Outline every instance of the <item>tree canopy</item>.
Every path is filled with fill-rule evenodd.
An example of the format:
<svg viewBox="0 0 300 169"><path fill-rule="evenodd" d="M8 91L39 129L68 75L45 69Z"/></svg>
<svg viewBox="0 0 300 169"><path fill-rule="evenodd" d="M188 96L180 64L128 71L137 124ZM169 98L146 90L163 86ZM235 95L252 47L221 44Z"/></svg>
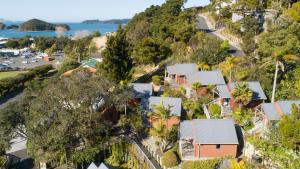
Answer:
<svg viewBox="0 0 300 169"><path fill-rule="evenodd" d="M115 36L113 35L108 38L107 45L106 49L103 52L103 61L99 66L99 70L106 76L117 82L118 82L129 79L131 75L131 71L133 64L132 65L132 60L129 54L129 44L126 37L126 33L124 29L120 26Z"/></svg>

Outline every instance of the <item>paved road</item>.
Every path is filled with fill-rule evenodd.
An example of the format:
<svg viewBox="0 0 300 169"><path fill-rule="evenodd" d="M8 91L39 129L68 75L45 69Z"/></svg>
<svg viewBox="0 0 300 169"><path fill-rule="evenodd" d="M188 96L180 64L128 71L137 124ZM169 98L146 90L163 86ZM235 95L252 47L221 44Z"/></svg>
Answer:
<svg viewBox="0 0 300 169"><path fill-rule="evenodd" d="M9 102L15 101L22 97L23 93L23 91L21 90L17 90L17 91L9 93L6 95L2 97L0 97L0 109L4 108Z"/></svg>
<svg viewBox="0 0 300 169"><path fill-rule="evenodd" d="M209 27L205 18L199 15L198 18L198 29L203 31L210 35L217 37L220 39L224 40L224 38L217 34L215 30L209 28ZM230 46L229 53L234 56L245 56L245 54L241 49L236 46L233 45L233 42L230 42Z"/></svg>

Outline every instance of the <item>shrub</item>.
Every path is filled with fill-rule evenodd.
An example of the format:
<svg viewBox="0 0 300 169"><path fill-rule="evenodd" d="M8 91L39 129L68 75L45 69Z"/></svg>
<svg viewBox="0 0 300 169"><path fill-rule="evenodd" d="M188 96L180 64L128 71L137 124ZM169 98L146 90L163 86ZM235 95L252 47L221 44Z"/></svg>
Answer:
<svg viewBox="0 0 300 169"><path fill-rule="evenodd" d="M179 163L178 155L174 151L170 150L171 151L168 151L165 153L164 154L162 157L162 162L165 167L169 168L177 166Z"/></svg>
<svg viewBox="0 0 300 169"><path fill-rule="evenodd" d="M210 112L213 119L219 119L221 114L221 107L217 104L211 104L209 107L209 112Z"/></svg>
<svg viewBox="0 0 300 169"><path fill-rule="evenodd" d="M162 79L162 77L157 75L156 75L152 77L152 82L156 85L161 85Z"/></svg>
<svg viewBox="0 0 300 169"><path fill-rule="evenodd" d="M80 66L80 63L76 62L78 61L71 60L69 61L67 61L62 64L59 69L58 73L61 74L62 74L68 71L76 68Z"/></svg>
<svg viewBox="0 0 300 169"><path fill-rule="evenodd" d="M213 169L217 168L218 165L220 161L219 159L215 159L213 160L197 161L187 161L183 162L182 167L182 169Z"/></svg>
<svg viewBox="0 0 300 169"><path fill-rule="evenodd" d="M0 96L3 96L8 93L16 90L23 87L25 83L26 82L35 78L36 77L44 76L46 74L52 69L53 69L52 65L42 65L44 66L39 66L30 70L29 72L20 74L14 77L12 77L0 80Z"/></svg>

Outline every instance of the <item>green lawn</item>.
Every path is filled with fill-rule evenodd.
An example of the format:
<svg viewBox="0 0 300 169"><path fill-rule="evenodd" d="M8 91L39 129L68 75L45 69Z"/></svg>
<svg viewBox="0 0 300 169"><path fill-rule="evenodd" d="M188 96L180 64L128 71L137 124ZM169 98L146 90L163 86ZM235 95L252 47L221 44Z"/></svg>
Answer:
<svg viewBox="0 0 300 169"><path fill-rule="evenodd" d="M0 72L0 80L10 77L12 77L16 76L21 73L25 73L27 71L10 71L8 72Z"/></svg>

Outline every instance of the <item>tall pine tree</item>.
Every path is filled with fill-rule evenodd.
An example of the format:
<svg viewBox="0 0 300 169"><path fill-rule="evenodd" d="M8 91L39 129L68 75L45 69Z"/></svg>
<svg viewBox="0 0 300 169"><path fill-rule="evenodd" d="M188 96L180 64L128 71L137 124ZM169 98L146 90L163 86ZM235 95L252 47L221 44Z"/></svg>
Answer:
<svg viewBox="0 0 300 169"><path fill-rule="evenodd" d="M106 48L103 52L103 61L99 66L99 71L103 73L106 76L117 82L118 82L129 79L131 74L132 64L132 59L129 54L129 44L126 38L126 33L124 29L120 26L115 36L110 36L106 44L108 44Z"/></svg>

